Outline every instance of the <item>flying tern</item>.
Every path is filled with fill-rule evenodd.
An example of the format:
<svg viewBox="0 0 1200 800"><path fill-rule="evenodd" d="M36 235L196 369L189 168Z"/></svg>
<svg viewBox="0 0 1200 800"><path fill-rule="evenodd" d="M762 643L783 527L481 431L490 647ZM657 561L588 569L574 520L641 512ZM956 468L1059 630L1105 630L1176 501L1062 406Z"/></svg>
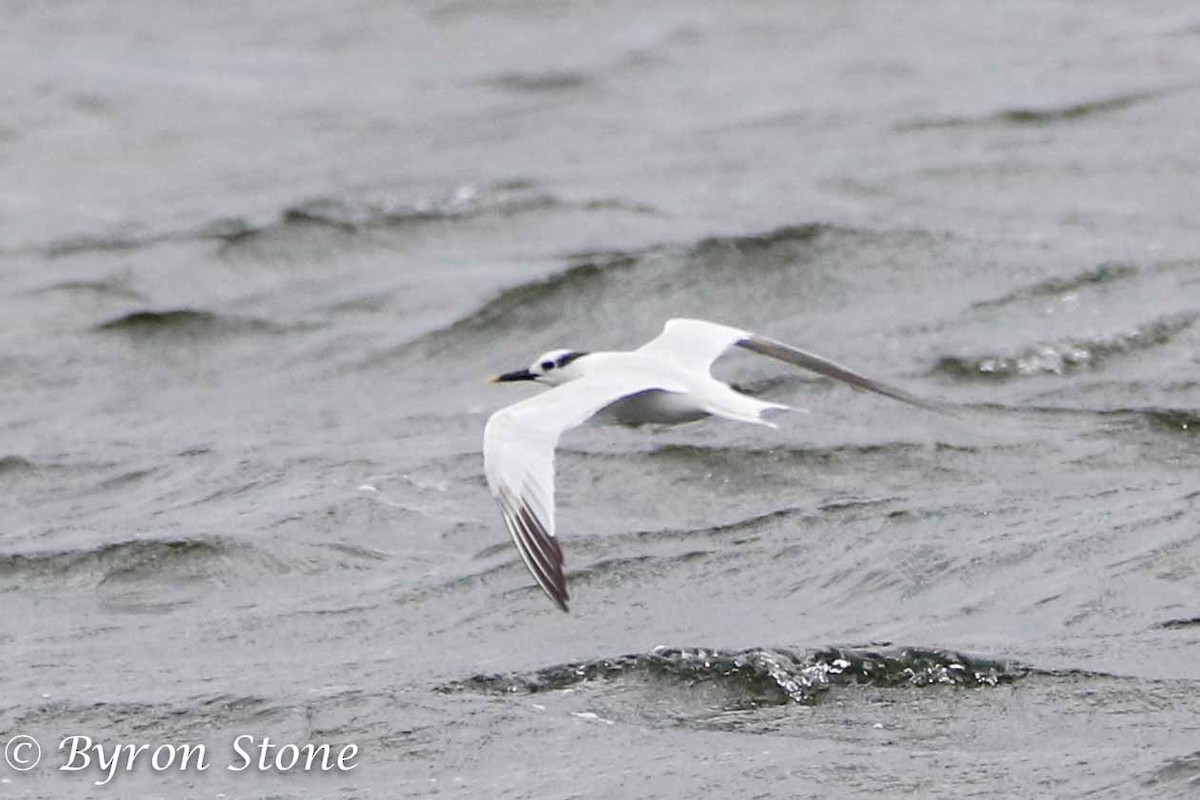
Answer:
<svg viewBox="0 0 1200 800"><path fill-rule="evenodd" d="M548 351L527 368L494 376L492 382L534 381L554 388L494 412L486 424L483 447L485 474L490 490L500 507L504 523L526 567L542 590L565 612L568 598L563 569L563 556L555 533L554 450L562 433L593 419L634 424L678 424L711 416L776 427L769 417L791 407L746 396L710 375L711 364L726 351L737 346L906 403L936 411L946 411L944 404L924 400L897 388L866 377L819 356L752 332L701 320L680 318L667 321L661 334L636 350L625 352L586 352L563 349Z"/></svg>

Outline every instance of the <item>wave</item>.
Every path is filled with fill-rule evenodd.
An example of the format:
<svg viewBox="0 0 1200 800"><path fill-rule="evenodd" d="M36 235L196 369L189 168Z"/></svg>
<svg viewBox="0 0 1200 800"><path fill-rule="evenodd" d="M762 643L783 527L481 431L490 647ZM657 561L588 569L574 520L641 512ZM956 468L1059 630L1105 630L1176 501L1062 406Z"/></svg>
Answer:
<svg viewBox="0 0 1200 800"><path fill-rule="evenodd" d="M1014 355L951 356L942 358L933 366L933 372L963 380L1004 380L1046 374L1060 375L1099 368L1110 359L1167 344L1178 334L1189 329L1200 316L1197 312L1187 312L1159 319L1133 329L1094 339L1071 339L1032 346Z"/></svg>
<svg viewBox="0 0 1200 800"><path fill-rule="evenodd" d="M109 297L121 300L128 300L138 302L145 302L145 297L128 286L123 278L112 278L104 280L76 280L60 282L31 290L25 294L31 295L60 294L80 296Z"/></svg>
<svg viewBox="0 0 1200 800"><path fill-rule="evenodd" d="M1126 109L1138 104L1156 99L1165 94L1165 90L1129 93L1091 100L1040 107L1018 107L978 116L949 116L931 119L920 119L897 126L897 130L904 131L1001 125L1024 126L1043 126L1058 122L1075 120Z"/></svg>
<svg viewBox="0 0 1200 800"><path fill-rule="evenodd" d="M225 315L199 309L181 308L166 310L142 310L130 312L97 325L94 330L101 332L123 333L136 338L165 337L216 337L234 334L262 332L269 333L281 333L288 329L283 326L261 319Z"/></svg>
<svg viewBox="0 0 1200 800"><path fill-rule="evenodd" d="M1196 627L1200 627L1200 616L1196 616L1198 617L1170 619L1155 625L1156 628L1165 629L1183 629Z"/></svg>
<svg viewBox="0 0 1200 800"><path fill-rule="evenodd" d="M567 268L546 278L522 284L505 290L478 309L446 326L433 330L364 362L368 366L415 350L431 356L455 349L459 337L495 333L508 328L534 330L560 317L557 307L569 298L576 302L600 298L615 274L638 265L643 254L618 251L579 254L569 257L570 262Z"/></svg>
<svg viewBox="0 0 1200 800"><path fill-rule="evenodd" d="M497 183L487 187L464 185L443 196L411 201L400 201L388 199L319 197L308 199L284 208L275 219L257 223L239 218L226 219L205 228L201 237L221 239L227 247L246 244L268 234L284 234L290 229L315 226L350 235L411 225L453 221L464 221L487 217L509 217L546 211L577 210L612 210L634 214L659 214L654 207L613 198L569 199L541 190L533 182L518 180Z"/></svg>
<svg viewBox="0 0 1200 800"><path fill-rule="evenodd" d="M282 234L302 228L318 227L346 234L357 234L376 229L443 221L466 220L489 216L506 217L548 210L614 211L638 215L660 215L660 211L652 206L617 198L567 198L542 190L531 180L508 180L481 187L468 184L457 187L444 195L414 200L362 197L314 197L298 201L276 212L257 216L236 216L222 217L194 228L135 234L124 232L79 235L53 242L40 249L47 258L61 258L87 252L124 252L171 242L214 240L226 247L242 245L271 234Z"/></svg>
<svg viewBox="0 0 1200 800"><path fill-rule="evenodd" d="M106 544L95 548L45 552L0 554L0 578L10 585L6 588L28 588L29 583L48 584L88 584L97 586L116 581L140 580L171 576L194 571L207 574L214 560L230 557L246 547L225 539L206 537L178 539L138 539Z"/></svg>
<svg viewBox="0 0 1200 800"><path fill-rule="evenodd" d="M586 306L601 300L613 287L612 283L634 272L660 282L695 282L697 270L720 270L732 264L739 281L744 281L747 269L771 269L783 264L794 264L800 254L825 237L858 236L866 232L820 223L781 227L766 232L705 238L689 245L657 245L638 250L620 250L565 254L568 267L554 275L506 289L466 316L443 328L430 332L400 348L419 347L435 341L438 348L453 348L453 334L498 333L505 329L532 330L560 320L565 302Z"/></svg>
<svg viewBox="0 0 1200 800"><path fill-rule="evenodd" d="M497 88L520 93L534 93L539 94L569 91L587 86L591 81L588 75L579 72L562 70L553 70L544 72L530 73L504 73L486 81L485 84Z"/></svg>
<svg viewBox="0 0 1200 800"><path fill-rule="evenodd" d="M1196 789L1200 787L1200 750L1190 754L1169 759L1160 767L1156 769L1142 781L1143 786L1162 790L1179 791L1178 797L1193 796ZM1168 796L1162 793L1155 796Z"/></svg>
<svg viewBox="0 0 1200 800"><path fill-rule="evenodd" d="M1140 414L1153 426L1161 430L1171 433L1181 433L1194 435L1200 433L1200 412L1193 410L1154 408L1134 411L1134 413Z"/></svg>
<svg viewBox="0 0 1200 800"><path fill-rule="evenodd" d="M531 673L478 675L439 687L442 692L469 691L492 694L535 693L565 689L584 682L650 679L691 689L701 684L715 684L726 692L725 708L754 708L792 703L812 704L833 687L861 684L882 688L943 685L983 687L1009 683L1033 671L1013 661L964 655L953 651L910 647L892 647L881 651L832 647L801 654L788 649L767 648L730 651L716 649L659 647L650 652L548 667Z"/></svg>
<svg viewBox="0 0 1200 800"><path fill-rule="evenodd" d="M287 707L264 697L224 693L190 698L169 703L110 700L78 701L59 699L43 703L20 722L36 721L41 724L61 722L66 729L81 725L93 729L120 728L130 721L135 721L138 729L157 729L163 725L182 725L202 736L211 730L213 725L238 720L248 723L257 722L269 714L287 711Z"/></svg>
<svg viewBox="0 0 1200 800"><path fill-rule="evenodd" d="M39 472L39 467L33 462L25 458L18 456L9 455L0 457L0 476L9 475L14 475L33 474Z"/></svg>
<svg viewBox="0 0 1200 800"><path fill-rule="evenodd" d="M555 206L562 202L552 195L533 191L501 189L489 192L480 192L470 187L462 187L450 196L411 204L393 204L324 198L314 198L284 209L279 223L313 223L326 225L352 232L376 226L465 218L485 213L512 214Z"/></svg>
<svg viewBox="0 0 1200 800"><path fill-rule="evenodd" d="M766 448L726 447L695 444L670 444L654 446L647 452L646 456L674 461L713 461L715 465L733 462L744 463L747 458L761 458L777 461L824 464L844 458L856 462L865 456L921 454L931 452L974 454L980 452L977 447L938 442L929 443L894 441L871 444L852 444L827 447L792 447L786 446ZM589 453L588 455L601 457L605 454Z"/></svg>
<svg viewBox="0 0 1200 800"><path fill-rule="evenodd" d="M1050 405L1031 405L1013 406L995 403L980 403L970 407L980 412L998 412L1003 414L1028 413L1047 416L1084 417L1096 416L1115 419L1128 425L1147 426L1169 433L1195 434L1200 431L1200 412L1190 409L1159 407L1117 407L1105 408L1069 407ZM1196 384L1183 384L1188 389L1196 388Z"/></svg>
<svg viewBox="0 0 1200 800"><path fill-rule="evenodd" d="M848 229L822 223L806 223L808 224L786 226L764 232L712 237L702 239L690 247L688 254L693 257L702 257L714 254L722 254L732 251L740 254L800 243L811 242L823 234L842 231L852 232Z"/></svg>
<svg viewBox="0 0 1200 800"><path fill-rule="evenodd" d="M81 253L98 252L108 252L112 253L130 251L161 242L171 238L169 234L136 236L127 234L84 234L53 242L44 247L43 253L48 259L64 258Z"/></svg>
<svg viewBox="0 0 1200 800"><path fill-rule="evenodd" d="M1084 288L1114 283L1136 276L1139 272L1138 268L1132 265L1123 263L1108 263L1070 277L1045 280L1017 290L992 300L979 301L973 304L973 308L993 308L1033 299L1066 295Z"/></svg>

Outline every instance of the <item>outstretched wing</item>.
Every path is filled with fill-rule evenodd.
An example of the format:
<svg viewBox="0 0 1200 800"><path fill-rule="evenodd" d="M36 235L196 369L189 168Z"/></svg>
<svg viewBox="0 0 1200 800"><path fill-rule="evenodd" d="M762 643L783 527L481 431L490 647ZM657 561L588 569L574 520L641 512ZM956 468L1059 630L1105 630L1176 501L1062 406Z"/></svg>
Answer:
<svg viewBox="0 0 1200 800"><path fill-rule="evenodd" d="M814 354L756 334L752 334L735 344L745 349L768 356L843 382L853 387L889 397L899 401L940 413L952 413L946 404L936 401L925 400L894 386L868 378L834 362Z"/></svg>
<svg viewBox="0 0 1200 800"><path fill-rule="evenodd" d="M563 571L563 556L555 537L554 472L554 450L562 433L581 424L607 406L628 395L648 390L683 391L684 387L664 382L647 381L646 375L628 376L605 375L581 378L497 411L488 420L484 434L484 468L489 488L499 504L506 527L524 563L544 592L565 612L568 598Z"/></svg>
<svg viewBox="0 0 1200 800"><path fill-rule="evenodd" d="M638 349L638 353L659 358L692 369L707 372L718 358L731 347L752 335L746 331L698 319L677 318L666 321L661 334Z"/></svg>
<svg viewBox="0 0 1200 800"><path fill-rule="evenodd" d="M920 398L896 387L866 377L834 362L817 355L751 332L701 320L680 318L669 320L665 325L662 333L642 347L639 352L682 363L693 368L709 370L713 362L730 347L737 346L803 368L861 389L940 413L952 413L945 404Z"/></svg>

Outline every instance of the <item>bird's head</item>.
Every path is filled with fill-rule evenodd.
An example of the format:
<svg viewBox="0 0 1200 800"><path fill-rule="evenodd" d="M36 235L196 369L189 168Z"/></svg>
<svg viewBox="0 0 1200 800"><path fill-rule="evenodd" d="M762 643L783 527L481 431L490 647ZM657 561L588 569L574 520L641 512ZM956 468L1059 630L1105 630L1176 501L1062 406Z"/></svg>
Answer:
<svg viewBox="0 0 1200 800"><path fill-rule="evenodd" d="M586 352L558 349L543 354L528 368L498 375L490 379L493 383L530 380L552 386L561 385L582 376L583 372L580 364L576 363Z"/></svg>

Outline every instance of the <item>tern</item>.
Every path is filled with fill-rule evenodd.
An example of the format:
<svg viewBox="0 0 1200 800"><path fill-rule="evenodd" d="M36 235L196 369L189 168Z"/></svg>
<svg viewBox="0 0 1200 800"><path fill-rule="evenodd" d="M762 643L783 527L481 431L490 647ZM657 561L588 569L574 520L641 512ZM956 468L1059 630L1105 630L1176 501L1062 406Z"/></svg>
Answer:
<svg viewBox="0 0 1200 800"><path fill-rule="evenodd" d="M530 367L492 377L490 382L534 381L554 388L494 412L485 426L483 449L486 481L502 512L503 521L523 561L541 589L562 611L567 611L568 594L563 569L564 559L555 534L554 455L561 434L590 420L631 424L655 423L673 425L713 416L736 421L777 427L768 417L792 408L782 404L759 400L741 393L711 375L711 364L734 345L836 379L852 386L930 410L947 411L943 403L924 400L902 390L864 376L817 355L747 331L702 320L678 318L667 321L661 334L636 350L625 352L590 352L562 349L545 352Z"/></svg>

